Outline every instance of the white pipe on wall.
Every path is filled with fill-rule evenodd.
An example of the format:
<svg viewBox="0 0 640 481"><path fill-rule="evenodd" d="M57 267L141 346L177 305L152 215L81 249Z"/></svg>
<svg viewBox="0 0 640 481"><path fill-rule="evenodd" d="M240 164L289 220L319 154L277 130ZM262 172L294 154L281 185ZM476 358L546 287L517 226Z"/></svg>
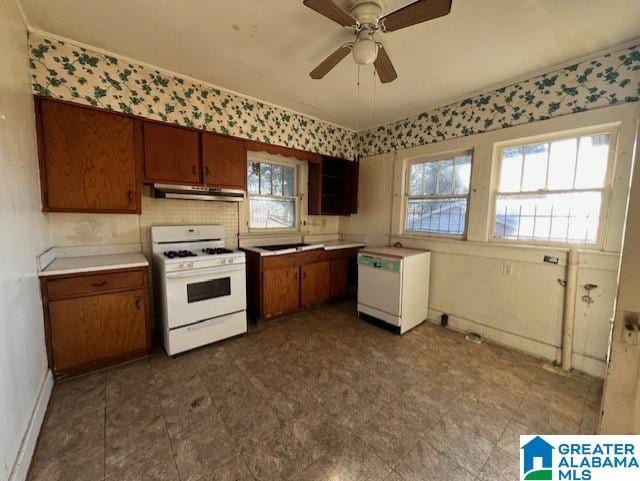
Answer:
<svg viewBox="0 0 640 481"><path fill-rule="evenodd" d="M566 371L570 371L572 367L573 339L574 335L575 315L578 269L579 259L579 255L576 250L572 249L567 253L566 274L566 281L564 303L563 328L562 353L562 368Z"/></svg>

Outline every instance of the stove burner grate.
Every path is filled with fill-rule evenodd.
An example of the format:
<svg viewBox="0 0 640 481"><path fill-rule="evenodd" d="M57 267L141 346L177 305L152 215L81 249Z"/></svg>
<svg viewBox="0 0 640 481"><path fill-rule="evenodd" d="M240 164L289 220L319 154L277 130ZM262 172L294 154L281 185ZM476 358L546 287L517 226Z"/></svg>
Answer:
<svg viewBox="0 0 640 481"><path fill-rule="evenodd" d="M202 252L206 254L213 255L224 254L233 253L233 251L226 248L204 248L203 250L202 248Z"/></svg>
<svg viewBox="0 0 640 481"><path fill-rule="evenodd" d="M187 250L172 251L174 250L170 251L166 251L163 253L166 257L170 259L177 258L191 257L195 257L198 255L194 252Z"/></svg>

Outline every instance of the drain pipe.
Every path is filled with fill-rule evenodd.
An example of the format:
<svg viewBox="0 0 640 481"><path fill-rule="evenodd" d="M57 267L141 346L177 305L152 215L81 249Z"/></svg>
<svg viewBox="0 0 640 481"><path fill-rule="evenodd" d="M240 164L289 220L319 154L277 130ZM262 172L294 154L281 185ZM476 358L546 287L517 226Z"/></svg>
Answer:
<svg viewBox="0 0 640 481"><path fill-rule="evenodd" d="M562 369L569 372L572 368L572 360L575 314L576 300L577 282L579 255L577 250L571 249L567 254L565 295L564 300L563 325L562 356Z"/></svg>

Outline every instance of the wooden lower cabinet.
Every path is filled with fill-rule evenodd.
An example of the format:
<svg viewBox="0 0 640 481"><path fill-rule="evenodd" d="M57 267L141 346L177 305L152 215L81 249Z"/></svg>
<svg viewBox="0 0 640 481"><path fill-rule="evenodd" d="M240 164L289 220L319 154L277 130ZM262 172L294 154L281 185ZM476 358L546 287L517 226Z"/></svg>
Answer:
<svg viewBox="0 0 640 481"><path fill-rule="evenodd" d="M325 261L300 266L302 275L301 286L301 305L305 307L316 304L320 304L328 301L330 297L330 261Z"/></svg>
<svg viewBox="0 0 640 481"><path fill-rule="evenodd" d="M347 295L349 291L349 265L350 259L347 257L330 260L330 296L333 298L338 298Z"/></svg>
<svg viewBox="0 0 640 481"><path fill-rule="evenodd" d="M264 297L263 302L264 318L295 311L299 306L299 270L297 266L266 270L263 274Z"/></svg>
<svg viewBox="0 0 640 481"><path fill-rule="evenodd" d="M250 318L257 320L293 312L301 308L326 302L344 297L353 291L353 278L349 264L355 264L357 249L350 249L327 251L318 249L291 254L264 256L252 251L246 251L248 312Z"/></svg>
<svg viewBox="0 0 640 481"><path fill-rule="evenodd" d="M42 279L43 298L45 302L45 319L50 367L56 375L76 374L146 354L150 349L150 337L148 313L146 269L96 274L61 276ZM139 283L133 286L135 278ZM92 291L86 286L94 286Z"/></svg>

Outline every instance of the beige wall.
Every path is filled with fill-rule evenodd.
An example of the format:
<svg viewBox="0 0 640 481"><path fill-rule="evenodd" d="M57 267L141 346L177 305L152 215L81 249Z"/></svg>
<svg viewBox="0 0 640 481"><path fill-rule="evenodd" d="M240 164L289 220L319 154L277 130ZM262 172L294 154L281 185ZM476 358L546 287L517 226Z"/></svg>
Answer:
<svg viewBox="0 0 640 481"><path fill-rule="evenodd" d="M52 384L51 376L48 372L44 341L43 315L35 257L51 245L47 218L41 211L35 133L34 109L31 93L26 29L15 0L0 0L0 170L2 177L0 192L0 223L2 230L0 237L0 481L25 479L27 471Z"/></svg>
<svg viewBox="0 0 640 481"><path fill-rule="evenodd" d="M640 331L631 332L625 328L625 313L636 313L640 316L640 157L640 142L636 146L636 160L627 216L627 225L622 254L618 295L612 335L612 345L603 398L603 411L600 432L604 434L610 433L623 434L640 434Z"/></svg>
<svg viewBox="0 0 640 481"><path fill-rule="evenodd" d="M472 330L497 342L552 360L560 359L564 290L556 280L565 278L566 248L499 243L491 240L491 212L496 171L494 151L496 143L598 125L617 125L618 142L607 234L601 250L584 250L580 252L579 286L576 298L576 321L573 359L575 368L600 376L604 376L606 352L616 287L617 271L623 228L637 112L634 104L592 111L507 129L450 140L363 159L360 166L360 193L358 215L340 219L341 236L377 244L395 243L432 250L432 267L430 283L430 318L437 321L443 311L449 314L451 328L467 331ZM405 166L409 159L460 150L474 150L467 240L409 235L403 233L403 217ZM586 292L582 286L588 283L598 284L598 288L592 292L593 304L587 304L581 298ZM560 257L560 265L542 263L544 254Z"/></svg>

